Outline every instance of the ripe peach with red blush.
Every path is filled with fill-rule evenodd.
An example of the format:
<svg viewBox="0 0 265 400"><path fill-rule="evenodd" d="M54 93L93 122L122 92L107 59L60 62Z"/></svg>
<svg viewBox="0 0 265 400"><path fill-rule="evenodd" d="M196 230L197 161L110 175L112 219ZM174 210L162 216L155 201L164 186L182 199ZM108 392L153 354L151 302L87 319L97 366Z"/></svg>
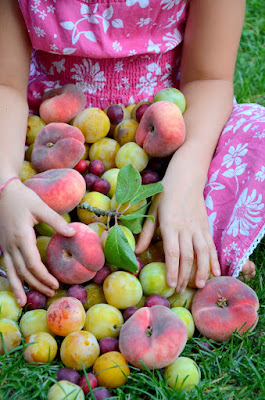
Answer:
<svg viewBox="0 0 265 400"><path fill-rule="evenodd" d="M77 128L64 123L50 123L43 128L37 135L34 144L31 156L31 162L38 172L42 172L49 169L60 168L73 168L79 161L85 152L84 141L84 137L81 131Z"/></svg>
<svg viewBox="0 0 265 400"><path fill-rule="evenodd" d="M24 184L31 189L50 207L58 213L61 214L67 213L75 208L85 194L86 186L84 178L78 172L73 169L69 169L54 169L43 172L36 175L30 179L26 180Z"/></svg>
<svg viewBox="0 0 265 400"><path fill-rule="evenodd" d="M79 284L87 281L93 278L98 270L104 265L105 259L104 253L102 249L99 236L91 229L86 224L76 222L69 225L77 232L71 237L66 237L56 233L50 240L47 250L47 269L61 282L69 284Z"/></svg>
<svg viewBox="0 0 265 400"><path fill-rule="evenodd" d="M129 363L138 368L142 369L144 368L140 360L140 358L148 369L157 369L164 368L175 360L185 347L187 340L187 331L185 326L181 319L168 308L160 305L150 307L144 307L135 312L124 324L121 329L119 340L120 351Z"/></svg>
<svg viewBox="0 0 265 400"><path fill-rule="evenodd" d="M47 311L47 320L48 326L51 331L57 335L62 336L66 336L71 333L78 331L82 329L85 323L86 316L84 308L82 304L78 299L71 297L63 297L53 302L48 308Z"/></svg>
<svg viewBox="0 0 265 400"><path fill-rule="evenodd" d="M147 154L153 157L165 157L174 153L184 142L186 134L185 123L181 112L178 106L168 101L159 101L149 106L141 119L136 135L136 143L144 149Z"/></svg>
<svg viewBox="0 0 265 400"><path fill-rule="evenodd" d="M192 313L196 327L206 338L214 340L218 342L229 340L236 329L240 336L247 330L252 331L257 324L258 318L259 300L254 290L239 280L228 276L214 278L207 281L204 289L199 289L194 296L192 307Z"/></svg>
<svg viewBox="0 0 265 400"><path fill-rule="evenodd" d="M47 124L54 122L69 122L73 118L84 108L86 101L85 96L81 88L73 84L68 84L58 88L52 89L48 91L43 95L41 104L39 110L40 115L43 121Z"/></svg>

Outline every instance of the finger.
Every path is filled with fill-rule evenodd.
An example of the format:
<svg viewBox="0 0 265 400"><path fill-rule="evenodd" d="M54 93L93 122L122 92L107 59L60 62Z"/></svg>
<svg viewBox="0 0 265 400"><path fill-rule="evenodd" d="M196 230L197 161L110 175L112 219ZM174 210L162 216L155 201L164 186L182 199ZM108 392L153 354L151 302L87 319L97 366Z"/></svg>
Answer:
<svg viewBox="0 0 265 400"><path fill-rule="evenodd" d="M163 240L163 244L165 255L165 259L167 274L167 278L166 276L168 286L175 288L178 282L179 268L179 245L178 236L177 232L172 232L167 229L163 232L161 228L161 232Z"/></svg>
<svg viewBox="0 0 265 400"><path fill-rule="evenodd" d="M210 233L206 235L205 234L206 243L207 241L209 251L210 259L210 268L213 275L217 277L221 275L221 271L220 264L218 258L216 248L213 239L212 235Z"/></svg>
<svg viewBox="0 0 265 400"><path fill-rule="evenodd" d="M59 284L56 278L48 272L46 266L42 263L40 255L38 249L36 245L36 239L35 234L33 228L29 235L24 235L28 238L20 244L19 248L23 257L25 264L27 268L31 273L34 276L47 287L54 289L58 289Z"/></svg>
<svg viewBox="0 0 265 400"><path fill-rule="evenodd" d="M22 281L18 275L15 268L14 267L11 256L7 253L5 252L4 258L5 268L6 266L7 277L10 284L12 290L16 298L17 302L17 304L21 307L25 306L27 302L27 297L25 293L24 288Z"/></svg>
<svg viewBox="0 0 265 400"><path fill-rule="evenodd" d="M140 254L147 249L151 241L158 226L157 213L157 207L153 205L152 207L152 204L147 215L149 215L153 217L155 221L155 224L150 218L146 218L144 225L140 234L135 248L135 252L136 254Z"/></svg>
<svg viewBox="0 0 265 400"><path fill-rule="evenodd" d="M41 202L41 206L39 203L36 210L35 211L34 215L40 223L42 221L51 226L55 231L64 236L70 237L74 235L75 231L73 227L62 217L43 202Z"/></svg>
<svg viewBox="0 0 265 400"><path fill-rule="evenodd" d="M53 290L49 287L41 282L27 269L23 258L21 253L18 249L14 249L12 253L10 254L12 258L12 261L17 273L20 278L27 282L30 287L50 297L54 295L54 290Z"/></svg>
<svg viewBox="0 0 265 400"><path fill-rule="evenodd" d="M197 270L195 279L195 283L198 288L203 288L209 276L210 268L210 261L209 248L207 243L203 235L204 234L194 234L193 239L193 247L195 251L197 259Z"/></svg>
<svg viewBox="0 0 265 400"><path fill-rule="evenodd" d="M184 293L186 289L189 279L191 272L192 267L194 258L194 255L192 239L191 235L184 233L182 233L179 238L180 258L180 262L178 282L176 290L178 292L182 291L182 293Z"/></svg>

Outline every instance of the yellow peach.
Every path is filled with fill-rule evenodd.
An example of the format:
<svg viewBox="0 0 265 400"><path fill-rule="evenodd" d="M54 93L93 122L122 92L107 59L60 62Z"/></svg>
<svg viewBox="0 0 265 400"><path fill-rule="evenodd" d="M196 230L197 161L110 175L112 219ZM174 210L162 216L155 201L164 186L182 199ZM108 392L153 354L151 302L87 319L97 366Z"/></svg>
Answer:
<svg viewBox="0 0 265 400"><path fill-rule="evenodd" d="M84 365L84 369L90 368L94 363L99 356L100 352L99 345L95 336L90 332L82 330L84 331L75 332L71 333L65 337L61 345L60 354L61 360L66 367L71 368L77 370L82 370Z"/></svg>
<svg viewBox="0 0 265 400"><path fill-rule="evenodd" d="M59 299L63 297L66 297L67 295L67 290L63 289L59 289L55 290L55 295L51 297L48 298L46 304L46 305L47 310L49 306L54 302Z"/></svg>
<svg viewBox="0 0 265 400"><path fill-rule="evenodd" d="M67 399L68 400L85 400L85 396L83 391L80 386L71 382L64 380L60 380L52 385L49 390L47 394L47 400L63 400Z"/></svg>
<svg viewBox="0 0 265 400"><path fill-rule="evenodd" d="M1 335L0 342L0 355L6 354L5 353L5 347L8 352L15 348L20 344L21 340L21 334L15 321L5 318L0 318L0 331ZM2 341L2 339L4 343L4 347Z"/></svg>
<svg viewBox="0 0 265 400"><path fill-rule="evenodd" d="M88 309L86 316L86 321L84 327L85 330L90 332L94 334L98 341L105 337L112 337L117 338L119 334L122 324L123 326L124 320L122 314L119 309L111 305L107 304L97 304Z"/></svg>
<svg viewBox="0 0 265 400"><path fill-rule="evenodd" d="M108 303L109 304L119 309L124 309L129 307L134 306L139 302L142 297L143 293L142 287L139 280L133 275L128 272L122 271L116 271L107 276L103 284L103 289L105 297Z"/></svg>
<svg viewBox="0 0 265 400"><path fill-rule="evenodd" d="M110 121L106 114L103 111L96 107L89 107L78 113L78 115L74 118L73 125L81 130L85 138L85 142L90 143L94 143L105 137L108 133L110 128Z"/></svg>
<svg viewBox="0 0 265 400"><path fill-rule="evenodd" d="M14 321L17 321L21 313L22 309L17 303L16 299L12 291L0 291L0 318L6 318L10 319Z"/></svg>
<svg viewBox="0 0 265 400"><path fill-rule="evenodd" d="M104 174L100 177L104 179L105 179L109 182L111 186L109 191L107 195L111 198L115 193L117 184L117 180L118 174L120 170L117 168L112 168L103 173Z"/></svg>
<svg viewBox="0 0 265 400"><path fill-rule="evenodd" d="M103 290L103 286L92 282L84 286L87 292L88 296L86 303L84 303L83 307L87 310L96 304L104 304L107 302L106 301Z"/></svg>
<svg viewBox="0 0 265 400"><path fill-rule="evenodd" d="M115 351L111 351L103 354L97 359L93 367L93 373L96 375L99 385L108 388L116 388L126 383L129 375L130 374L130 370L127 362L123 355L119 352Z"/></svg>
<svg viewBox="0 0 265 400"><path fill-rule="evenodd" d="M115 160L116 166L120 169L124 166L130 164L131 164L135 167L134 168L140 172L144 170L148 164L149 158L147 154L138 144L133 142L131 142L124 144L118 151Z"/></svg>
<svg viewBox="0 0 265 400"><path fill-rule="evenodd" d="M28 117L27 129L26 138L26 142L28 146L29 146L34 143L36 137L38 133L42 128L46 126L45 122L38 116L37 115L33 115Z"/></svg>
<svg viewBox="0 0 265 400"><path fill-rule="evenodd" d="M133 204L127 209L127 208L129 204L129 202L123 203L125 204L120 205L118 211L120 212L124 212L124 215L126 215L136 211L143 207L147 204L147 200L145 199L143 199L138 202ZM118 203L116 200L116 196L114 195L111 199L110 203L110 207L116 209L117 209L118 205ZM124 210L126 209L126 211L125 212Z"/></svg>
<svg viewBox="0 0 265 400"><path fill-rule="evenodd" d="M110 209L111 205L109 197L108 197L103 194L98 192L92 191L93 192L88 192L82 199L80 203L81 204L86 202L87 203L94 207L96 207L100 209L105 211ZM92 212L88 211L84 209L77 208L77 215L80 221L86 224L89 224L93 222L100 222L104 224L107 223L107 216L96 216L96 214Z"/></svg>
<svg viewBox="0 0 265 400"><path fill-rule="evenodd" d="M55 357L57 353L58 348L57 343L53 336L46 332L39 332L28 336L25 343L28 344L23 354L23 356L28 363L36 362L41 363L48 363L52 361Z"/></svg>
<svg viewBox="0 0 265 400"><path fill-rule="evenodd" d="M40 332L45 332L50 334L54 337L54 333L49 329L47 322L47 311L42 309L36 309L25 312L20 321L20 327L22 334L25 338L33 334Z"/></svg>
<svg viewBox="0 0 265 400"><path fill-rule="evenodd" d="M33 166L31 162L27 161L24 161L22 167L20 171L19 176L22 182L26 181L26 180L31 178L36 175L37 175L38 172L37 171Z"/></svg>
<svg viewBox="0 0 265 400"><path fill-rule="evenodd" d="M136 131L137 131L139 123L133 119L129 119L119 123L116 127L113 136L116 141L122 146L127 143L131 142L135 142Z"/></svg>
<svg viewBox="0 0 265 400"><path fill-rule="evenodd" d="M100 140L99 140L90 147L89 151L89 155L90 161L96 160L96 159L101 161L104 165L105 169L105 171L110 169L112 168L116 168L116 161L115 163L116 156L120 148L120 147L119 143L115 140L111 138L104 138Z"/></svg>

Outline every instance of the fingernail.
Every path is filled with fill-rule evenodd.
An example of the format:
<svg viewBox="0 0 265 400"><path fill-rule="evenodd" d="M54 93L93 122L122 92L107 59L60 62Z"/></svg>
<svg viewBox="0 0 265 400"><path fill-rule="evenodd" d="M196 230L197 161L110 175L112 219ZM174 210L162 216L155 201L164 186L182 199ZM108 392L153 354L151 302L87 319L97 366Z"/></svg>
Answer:
<svg viewBox="0 0 265 400"><path fill-rule="evenodd" d="M70 227L67 229L69 233L75 233L75 229L71 227Z"/></svg>
<svg viewBox="0 0 265 400"><path fill-rule="evenodd" d="M202 280L198 282L198 287L203 288L205 284L205 281Z"/></svg>
<svg viewBox="0 0 265 400"><path fill-rule="evenodd" d="M21 299L17 299L17 303L19 306L22 302Z"/></svg>
<svg viewBox="0 0 265 400"><path fill-rule="evenodd" d="M171 288L175 288L177 284L176 282L172 281L169 283L169 285Z"/></svg>
<svg viewBox="0 0 265 400"><path fill-rule="evenodd" d="M221 275L221 271L219 270L215 270L215 276L220 276Z"/></svg>

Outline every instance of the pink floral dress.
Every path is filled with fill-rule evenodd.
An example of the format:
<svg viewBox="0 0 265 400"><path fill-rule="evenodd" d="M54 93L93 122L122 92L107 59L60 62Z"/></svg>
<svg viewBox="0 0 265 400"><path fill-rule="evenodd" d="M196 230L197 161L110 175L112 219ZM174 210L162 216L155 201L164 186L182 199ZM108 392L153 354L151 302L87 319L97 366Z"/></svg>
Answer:
<svg viewBox="0 0 265 400"><path fill-rule="evenodd" d="M42 94L49 89L59 87L67 83L73 83L83 88L87 101L86 106L95 106L103 108L112 103L121 103L125 105L143 100L151 100L156 91L168 87L178 87L180 54L188 8L187 2L182 0L28 0L18 0L34 48L28 88L28 99L31 112L37 113ZM224 128L211 164L204 192L210 227L217 249L223 275L237 276L245 262L265 234L265 108L256 104L235 104L231 116Z"/></svg>

